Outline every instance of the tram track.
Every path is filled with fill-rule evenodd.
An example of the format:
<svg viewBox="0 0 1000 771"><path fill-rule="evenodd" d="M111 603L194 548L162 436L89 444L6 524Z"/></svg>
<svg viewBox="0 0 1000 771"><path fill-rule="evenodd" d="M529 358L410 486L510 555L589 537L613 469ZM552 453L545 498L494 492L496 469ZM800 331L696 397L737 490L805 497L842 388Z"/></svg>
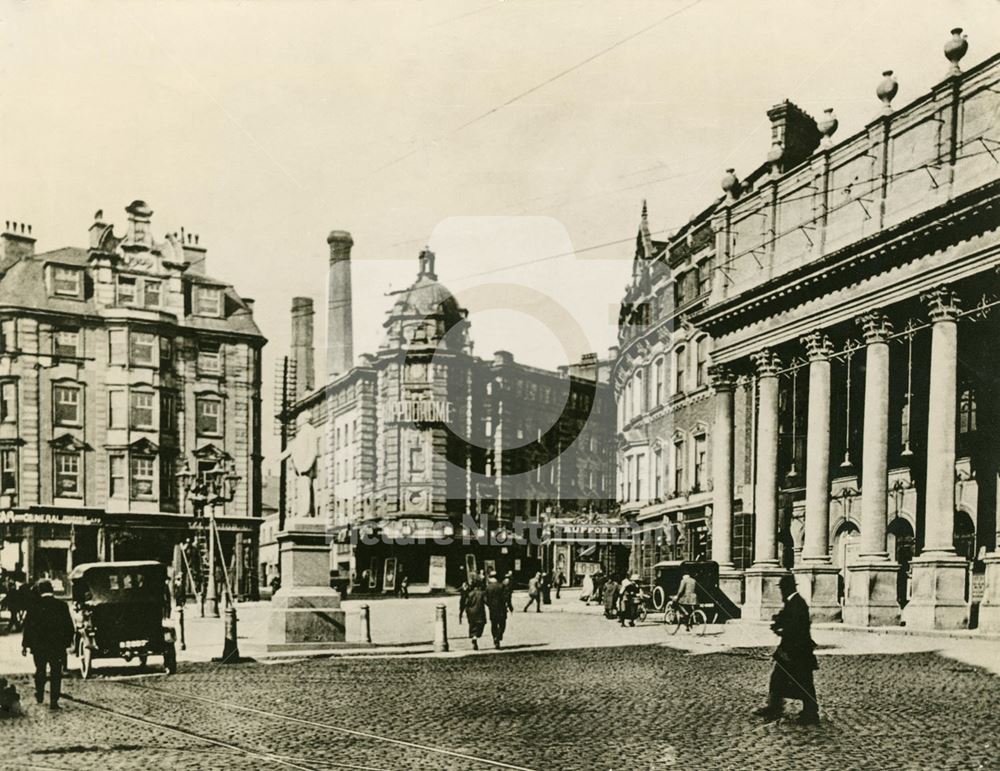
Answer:
<svg viewBox="0 0 1000 771"><path fill-rule="evenodd" d="M536 771L531 768L456 750L406 740L273 711L147 685L133 680L119 679L105 683L151 694L164 699L204 705L212 708L247 714L271 721L280 721L380 745L397 747L406 751L426 753L442 759L447 758L473 764L478 768L488 767L510 771ZM250 749L235 743L213 738L187 728L133 715L108 707L74 697L66 697L82 705L126 718L136 722L240 752L250 757L275 763L288 768L317 770L321 768L340 768L361 771L394 771L402 766L392 764L389 768L338 762L334 760L305 759L282 754ZM313 763L316 765L301 765L297 763Z"/></svg>

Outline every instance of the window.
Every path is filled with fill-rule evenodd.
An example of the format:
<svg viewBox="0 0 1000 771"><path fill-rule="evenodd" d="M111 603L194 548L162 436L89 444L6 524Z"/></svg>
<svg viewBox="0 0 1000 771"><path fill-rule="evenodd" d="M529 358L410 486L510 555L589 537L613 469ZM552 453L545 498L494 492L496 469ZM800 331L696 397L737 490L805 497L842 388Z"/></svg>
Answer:
<svg viewBox="0 0 1000 771"><path fill-rule="evenodd" d="M58 386L53 386L54 424L61 426L69 425L78 427L82 422L81 417L80 388L75 386Z"/></svg>
<svg viewBox="0 0 1000 771"><path fill-rule="evenodd" d="M178 499L178 483L176 477L176 457L165 455L160 457L160 498L162 502L171 503L175 503Z"/></svg>
<svg viewBox="0 0 1000 771"><path fill-rule="evenodd" d="M167 391L161 392L160 403L160 426L162 431L170 433L175 433L178 427L177 420L177 398L175 393Z"/></svg>
<svg viewBox="0 0 1000 771"><path fill-rule="evenodd" d="M81 470L81 456L79 452L58 452L54 454L55 478L55 496L60 497L67 497L78 498L82 497Z"/></svg>
<svg viewBox="0 0 1000 771"><path fill-rule="evenodd" d="M685 346L681 346L677 348L675 355L676 359L675 366L675 393L679 394L685 392L686 378L686 358L687 352Z"/></svg>
<svg viewBox="0 0 1000 771"><path fill-rule="evenodd" d="M155 356L156 340L156 336L150 333L138 332L129 332L129 356L130 364L134 366L146 366L153 365Z"/></svg>
<svg viewBox="0 0 1000 771"><path fill-rule="evenodd" d="M0 494L9 495L17 492L17 453L15 449L5 449L0 450Z"/></svg>
<svg viewBox="0 0 1000 771"><path fill-rule="evenodd" d="M0 422L9 423L16 423L17 419L17 388L16 383L7 381L0 384Z"/></svg>
<svg viewBox="0 0 1000 771"><path fill-rule="evenodd" d="M222 363L221 346L218 344L201 344L198 351L197 370L199 375L206 375L217 376L222 374Z"/></svg>
<svg viewBox="0 0 1000 771"><path fill-rule="evenodd" d="M663 498L662 483L663 463L662 452L661 448L654 451L654 498L659 499Z"/></svg>
<svg viewBox="0 0 1000 771"><path fill-rule="evenodd" d="M127 426L126 409L127 402L126 397L127 392L123 389L115 389L109 391L109 428L116 429L124 428Z"/></svg>
<svg viewBox="0 0 1000 771"><path fill-rule="evenodd" d="M711 282L713 271L713 262L711 258L707 258L698 268L698 291L699 295L709 292L711 288Z"/></svg>
<svg viewBox="0 0 1000 771"><path fill-rule="evenodd" d="M160 365L162 371L173 371L173 361L174 347L172 338L160 337Z"/></svg>
<svg viewBox="0 0 1000 771"><path fill-rule="evenodd" d="M683 439L679 439L674 441L674 492L681 495L684 491L685 476L684 472L685 466L685 444Z"/></svg>
<svg viewBox="0 0 1000 771"><path fill-rule="evenodd" d="M706 470L707 439L703 433L695 437L695 442L694 475L693 484L694 488L700 491L704 489L706 479L705 474Z"/></svg>
<svg viewBox="0 0 1000 771"><path fill-rule="evenodd" d="M635 471L635 485L636 501L642 501L642 490L643 468L646 461L646 455L636 456Z"/></svg>
<svg viewBox="0 0 1000 771"><path fill-rule="evenodd" d="M53 267L52 277L53 279L53 293L58 296L79 298L82 294L81 289L81 272L79 269L60 267Z"/></svg>
<svg viewBox="0 0 1000 771"><path fill-rule="evenodd" d="M653 365L654 391L654 396L655 404L659 405L663 403L664 377L665 372L663 365L665 360L661 357L656 360Z"/></svg>
<svg viewBox="0 0 1000 771"><path fill-rule="evenodd" d="M143 283L143 305L148 308L152 308L159 307L161 303L161 282L158 280L145 279Z"/></svg>
<svg viewBox="0 0 1000 771"><path fill-rule="evenodd" d="M16 350L16 321L13 319L3 319L0 323L0 349L4 352L11 352Z"/></svg>
<svg viewBox="0 0 1000 771"><path fill-rule="evenodd" d="M707 384L708 336L703 336L697 343L697 361L696 380L699 387Z"/></svg>
<svg viewBox="0 0 1000 771"><path fill-rule="evenodd" d="M154 394L150 392L133 390L131 393L130 404L130 425L133 430L153 430L155 426L154 421L154 411L153 406L154 398Z"/></svg>
<svg viewBox="0 0 1000 771"><path fill-rule="evenodd" d="M125 464L125 455L118 453L109 455L109 497L114 498L124 498L126 493Z"/></svg>
<svg viewBox="0 0 1000 771"><path fill-rule="evenodd" d="M970 387L964 387L961 392L959 404L959 421L958 428L960 434L967 434L977 431L977 407L975 390Z"/></svg>
<svg viewBox="0 0 1000 771"><path fill-rule="evenodd" d="M127 352L127 334L125 329L109 329L109 363L113 365L122 365L126 364Z"/></svg>
<svg viewBox="0 0 1000 771"><path fill-rule="evenodd" d="M638 369L634 374L633 387L634 391L633 400L633 407L636 414L641 415L645 409L645 398L643 376L642 370Z"/></svg>
<svg viewBox="0 0 1000 771"><path fill-rule="evenodd" d="M137 295L137 281L135 277L118 275L117 280L117 305L132 305L136 303Z"/></svg>
<svg viewBox="0 0 1000 771"><path fill-rule="evenodd" d="M131 473L131 498L136 499L144 499L148 500L154 498L154 458L146 456L132 455L130 459Z"/></svg>
<svg viewBox="0 0 1000 771"><path fill-rule="evenodd" d="M79 332L75 330L56 330L53 335L53 354L58 357L75 357L79 356Z"/></svg>
<svg viewBox="0 0 1000 771"><path fill-rule="evenodd" d="M195 314L202 315L220 317L222 314L222 292L220 288L200 286L195 288Z"/></svg>
<svg viewBox="0 0 1000 771"><path fill-rule="evenodd" d="M422 474L425 470L425 456L423 447L419 446L409 447L409 470L411 474Z"/></svg>
<svg viewBox="0 0 1000 771"><path fill-rule="evenodd" d="M222 417L222 403L220 399L213 397L201 397L196 400L196 430L198 435L221 436L223 428Z"/></svg>

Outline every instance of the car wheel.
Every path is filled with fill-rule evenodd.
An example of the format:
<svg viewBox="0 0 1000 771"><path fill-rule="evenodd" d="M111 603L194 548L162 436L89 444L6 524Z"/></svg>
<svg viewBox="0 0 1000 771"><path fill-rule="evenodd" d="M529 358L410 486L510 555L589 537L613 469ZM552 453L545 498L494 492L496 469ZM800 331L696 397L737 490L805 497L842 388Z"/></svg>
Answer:
<svg viewBox="0 0 1000 771"><path fill-rule="evenodd" d="M655 610L663 610L666 600L665 590L660 586L656 586L653 592L653 605Z"/></svg>
<svg viewBox="0 0 1000 771"><path fill-rule="evenodd" d="M81 677L88 680L92 672L93 650L89 647L85 638L79 639L77 655L78 655Z"/></svg>
<svg viewBox="0 0 1000 771"><path fill-rule="evenodd" d="M177 669L177 662L175 645L171 644L165 648L164 655L164 665L167 673L172 675L176 673Z"/></svg>

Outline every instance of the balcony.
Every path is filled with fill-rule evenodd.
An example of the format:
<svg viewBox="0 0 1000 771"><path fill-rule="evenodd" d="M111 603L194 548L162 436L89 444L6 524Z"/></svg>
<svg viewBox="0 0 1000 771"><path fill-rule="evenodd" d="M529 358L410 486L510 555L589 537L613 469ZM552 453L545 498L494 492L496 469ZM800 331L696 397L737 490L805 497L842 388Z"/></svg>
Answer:
<svg viewBox="0 0 1000 771"><path fill-rule="evenodd" d="M1000 54L962 74L950 77L904 108L884 114L849 139L814 153L811 158L783 175L763 179L752 192L719 208L714 221L719 264L711 295L711 304L731 299L834 254L848 252L853 245L947 204L1000 178Z"/></svg>

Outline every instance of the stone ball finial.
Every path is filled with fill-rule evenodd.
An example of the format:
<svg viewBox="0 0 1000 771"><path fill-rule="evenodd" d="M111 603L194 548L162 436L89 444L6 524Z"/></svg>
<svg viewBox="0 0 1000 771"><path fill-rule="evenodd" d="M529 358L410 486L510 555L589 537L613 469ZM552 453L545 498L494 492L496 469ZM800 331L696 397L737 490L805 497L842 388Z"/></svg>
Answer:
<svg viewBox="0 0 1000 771"><path fill-rule="evenodd" d="M834 112L834 108L825 108L823 116L817 124L817 128L822 136L824 146L828 146L832 144L832 136L836 131L839 126L839 121Z"/></svg>
<svg viewBox="0 0 1000 771"><path fill-rule="evenodd" d="M964 57L968 50L968 40L961 27L957 27L951 30L952 37L948 40L944 46L944 54L952 66L948 75L956 75L961 73L961 69L959 65L960 60Z"/></svg>
<svg viewBox="0 0 1000 771"><path fill-rule="evenodd" d="M725 173L721 181L721 188L730 200L735 200L740 195L740 183L733 168L728 168Z"/></svg>
<svg viewBox="0 0 1000 771"><path fill-rule="evenodd" d="M898 82L893 76L893 70L887 70L883 72L883 79L879 84L876 90L876 95L883 104L886 113L892 113L891 103L898 91Z"/></svg>

